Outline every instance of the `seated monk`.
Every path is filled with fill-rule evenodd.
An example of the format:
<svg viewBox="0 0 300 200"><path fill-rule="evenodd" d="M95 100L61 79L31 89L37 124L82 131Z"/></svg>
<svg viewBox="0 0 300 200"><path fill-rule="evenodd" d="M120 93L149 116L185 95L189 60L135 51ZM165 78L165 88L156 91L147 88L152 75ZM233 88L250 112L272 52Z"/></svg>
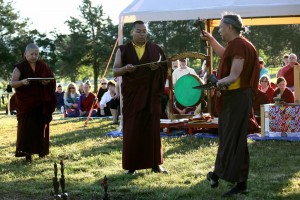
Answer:
<svg viewBox="0 0 300 200"><path fill-rule="evenodd" d="M287 87L289 87L293 92L294 90L294 67L300 64L297 61L297 57L294 53L290 54L288 60L289 60L289 64L288 65L283 67L280 74L279 75L285 78L285 79L287 83Z"/></svg>
<svg viewBox="0 0 300 200"><path fill-rule="evenodd" d="M254 113L255 117L256 120L258 125L260 125L260 105L265 104L271 103L267 94L263 92L260 89L258 90L256 95L254 95L253 108Z"/></svg>
<svg viewBox="0 0 300 200"><path fill-rule="evenodd" d="M272 101L271 102L267 94L263 92L259 89L257 93L254 97L253 105L254 113L255 115L260 116L260 105L265 104L271 103Z"/></svg>
<svg viewBox="0 0 300 200"><path fill-rule="evenodd" d="M294 88L294 68L291 68L287 70L283 75L283 76L286 80L287 84L287 88L288 86L293 92Z"/></svg>
<svg viewBox="0 0 300 200"><path fill-rule="evenodd" d="M90 111L93 105L93 111L92 109L91 117L95 117L97 114L97 109L98 107L96 103L94 104L95 99L96 101L96 97L91 91L90 93L91 87L91 85L89 81L86 81L83 88L84 92L85 93L81 94L78 104L78 108L80 116L85 117L87 117L88 116Z"/></svg>
<svg viewBox="0 0 300 200"><path fill-rule="evenodd" d="M273 95L273 98L275 97L279 98L285 102L286 103L294 103L295 101L295 97L292 91L288 88L287 87L287 82L284 77L279 77L277 80L277 84L278 88L275 91ZM275 103L274 99L271 101L274 103Z"/></svg>

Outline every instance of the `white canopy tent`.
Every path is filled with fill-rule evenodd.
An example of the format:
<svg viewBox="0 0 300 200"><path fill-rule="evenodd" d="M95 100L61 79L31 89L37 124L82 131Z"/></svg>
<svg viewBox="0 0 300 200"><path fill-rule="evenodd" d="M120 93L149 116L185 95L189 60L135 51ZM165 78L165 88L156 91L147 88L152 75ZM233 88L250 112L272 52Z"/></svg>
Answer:
<svg viewBox="0 0 300 200"><path fill-rule="evenodd" d="M260 25L283 24L300 24L300 0L210 0L206 1L200 0L134 0L131 4L120 13L120 22L123 18L124 23L133 22L137 20L142 20L146 22L151 21L161 21L184 20L193 20L198 18L205 19L212 19L211 26L218 26L221 15L222 12L227 11L234 12L240 14L245 25Z"/></svg>
<svg viewBox="0 0 300 200"><path fill-rule="evenodd" d="M241 15L244 25L248 26L259 25L272 25L295 24L300 24L300 0L205 0L134 0L131 4L122 11L119 16L120 24L121 27L124 23L128 23L140 20L147 22L152 21L162 21L185 20L195 20L199 18L206 20L206 29L210 32L212 32L213 28L219 26L220 22L221 14L226 11L233 12ZM207 63L208 68L211 70L212 60L211 58ZM208 51L208 55L212 55L212 47ZM299 91L295 91L300 97L300 88ZM122 32L120 31L118 36L122 36ZM121 39L119 43L123 43Z"/></svg>

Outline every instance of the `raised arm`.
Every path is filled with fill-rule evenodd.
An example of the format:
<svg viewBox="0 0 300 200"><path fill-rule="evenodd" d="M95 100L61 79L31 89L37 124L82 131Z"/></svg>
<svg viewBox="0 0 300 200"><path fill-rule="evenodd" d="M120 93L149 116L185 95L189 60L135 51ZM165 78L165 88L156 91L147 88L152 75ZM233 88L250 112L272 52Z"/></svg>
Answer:
<svg viewBox="0 0 300 200"><path fill-rule="evenodd" d="M214 50L217 55L221 57L222 57L225 50L225 48L212 36L209 32L205 31L203 31L203 34L205 35L200 35L201 39L204 40L208 41Z"/></svg>

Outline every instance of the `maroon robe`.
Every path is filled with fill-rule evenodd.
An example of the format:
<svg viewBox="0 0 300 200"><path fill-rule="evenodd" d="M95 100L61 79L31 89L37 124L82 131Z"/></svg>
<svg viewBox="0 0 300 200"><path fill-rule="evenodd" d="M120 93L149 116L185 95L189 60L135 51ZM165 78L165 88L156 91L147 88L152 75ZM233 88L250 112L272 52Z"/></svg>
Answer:
<svg viewBox="0 0 300 200"><path fill-rule="evenodd" d="M287 85L287 87L293 87L294 85L294 66L297 65L299 65L299 63L294 63L296 64L292 67L287 70L288 71L283 72L282 76L286 79Z"/></svg>
<svg viewBox="0 0 300 200"><path fill-rule="evenodd" d="M137 68L134 72L124 74L122 77L121 89L123 97L123 107L122 111L123 115L123 147L122 158L123 168L129 170L134 170L150 168L159 165L163 163L162 151L160 135L161 96L163 95L167 69L165 61L160 64L158 69L151 71L149 67L142 66ZM133 44L131 42L127 44L120 46L122 65L130 64L137 65L157 61L161 57L162 61L166 59L163 51L158 45L148 42L145 47L145 51L140 61L135 51Z"/></svg>
<svg viewBox="0 0 300 200"><path fill-rule="evenodd" d="M42 156L49 154L49 124L52 119L52 113L54 112L56 104L56 98L55 91L56 85L55 80L51 80L48 84L44 85L40 82L31 80L28 85L24 85L15 89L15 99L17 112L18 128L17 135L16 152L15 156L18 157L34 154L38 154ZM35 71L32 70L28 61L24 61L15 65L21 73L19 80L27 78L45 78L54 77L54 76L50 68L43 61L37 61Z"/></svg>
<svg viewBox="0 0 300 200"><path fill-rule="evenodd" d="M286 103L294 103L295 101L295 97L292 91L288 88L286 88L281 96L281 99ZM278 96L277 95L280 93L280 90L281 89L277 88L274 93L273 96L273 98ZM274 103L275 103L274 99L271 101Z"/></svg>
<svg viewBox="0 0 300 200"><path fill-rule="evenodd" d="M253 106L254 112L256 115L260 115L260 105L265 104L271 103L273 101L269 100L273 98L274 97L270 98L269 97L267 93L265 93L259 89L257 93L254 97L254 98ZM272 94L273 95L274 91Z"/></svg>
<svg viewBox="0 0 300 200"><path fill-rule="evenodd" d="M85 93L81 95L79 102L79 104L77 105L79 105L78 109L82 111L87 111L89 112L96 98L95 94L94 94L90 92L87 97ZM93 109L97 109L98 107L96 103L95 103L93 107Z"/></svg>
<svg viewBox="0 0 300 200"><path fill-rule="evenodd" d="M262 92L266 94L269 99L269 103L272 102L274 90L272 86L270 85L267 90L268 91L264 92L261 90L261 86L259 84L258 89L260 92L256 95L261 95L263 94L259 94Z"/></svg>
<svg viewBox="0 0 300 200"><path fill-rule="evenodd" d="M240 88L232 90L222 91L221 98L217 98L220 111L219 118L219 127L218 131L219 137L219 145L214 172L221 178L227 181L234 182L242 182L248 180L249 166L249 154L247 144L247 135L249 128L249 121L252 108L253 98L253 93L256 93L258 89L259 74L260 70L257 53L254 46L246 39L242 37L239 37L229 42L221 59L217 74L219 79L222 79L230 74L232 62L235 56L239 57L244 59L243 69L240 75Z"/></svg>

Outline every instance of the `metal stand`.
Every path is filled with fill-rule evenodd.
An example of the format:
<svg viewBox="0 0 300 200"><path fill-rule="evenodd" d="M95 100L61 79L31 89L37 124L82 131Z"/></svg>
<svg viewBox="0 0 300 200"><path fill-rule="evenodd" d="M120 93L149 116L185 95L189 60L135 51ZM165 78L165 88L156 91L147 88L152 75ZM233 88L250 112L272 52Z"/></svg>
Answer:
<svg viewBox="0 0 300 200"><path fill-rule="evenodd" d="M102 199L105 200L109 200L109 197L107 192L108 188L108 180L106 176L105 176L102 182L102 186L104 191L104 195Z"/></svg>
<svg viewBox="0 0 300 200"><path fill-rule="evenodd" d="M58 194L59 190L59 182L57 176L57 165L58 164L54 163L54 176L52 180L53 182L54 193L52 190L51 195L53 198L54 199L59 199L62 197L60 196L62 195Z"/></svg>

